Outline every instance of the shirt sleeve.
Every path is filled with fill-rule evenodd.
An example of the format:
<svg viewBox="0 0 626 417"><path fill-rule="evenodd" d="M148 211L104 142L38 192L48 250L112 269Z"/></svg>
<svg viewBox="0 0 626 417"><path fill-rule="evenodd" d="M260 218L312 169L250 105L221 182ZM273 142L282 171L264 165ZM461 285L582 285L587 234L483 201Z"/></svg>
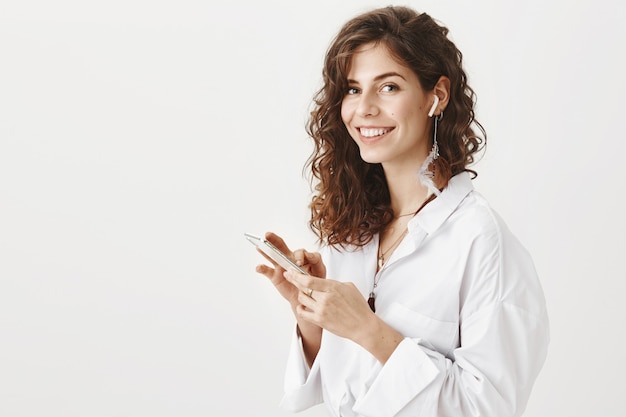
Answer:
<svg viewBox="0 0 626 417"><path fill-rule="evenodd" d="M548 334L545 317L535 316L513 305L501 303L476 312L462 327L463 345L454 352L454 360L447 358L430 347L425 340L408 338L402 341L375 379L366 394L357 400L353 410L360 416L375 417L418 415L424 417L462 417L471 416L496 417L518 416L523 412L532 386L545 358L548 340Z"/></svg>
<svg viewBox="0 0 626 417"><path fill-rule="evenodd" d="M292 338L288 355L284 379L284 394L279 407L285 410L295 412L302 411L323 402L323 394L318 354L311 367L309 367L304 354L301 337L296 325L292 334ZM328 258L330 251L329 246L324 246L319 249L328 271L332 270L332 266Z"/></svg>
<svg viewBox="0 0 626 417"><path fill-rule="evenodd" d="M280 407L286 410L296 412L304 410L322 402L322 393L319 363L315 361L310 369L304 355L301 338L296 328L294 329L290 348L288 356L284 380L284 395L281 402Z"/></svg>
<svg viewBox="0 0 626 417"><path fill-rule="evenodd" d="M461 309L459 320L460 346L446 356L434 349L425 338L408 337L403 340L373 380L365 393L357 399L353 408L356 415L366 417L416 416L425 417L519 417L525 409L533 385L546 358L549 341L549 326L544 297L530 257L516 239L506 231L489 236L482 235L473 243L459 295Z"/></svg>

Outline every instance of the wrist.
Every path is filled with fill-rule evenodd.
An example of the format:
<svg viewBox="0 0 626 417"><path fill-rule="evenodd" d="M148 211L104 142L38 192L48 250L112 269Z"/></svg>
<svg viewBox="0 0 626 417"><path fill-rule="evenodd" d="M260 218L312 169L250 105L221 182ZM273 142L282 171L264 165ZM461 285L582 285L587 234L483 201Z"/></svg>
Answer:
<svg viewBox="0 0 626 417"><path fill-rule="evenodd" d="M296 331L301 343L303 353L309 367L311 367L320 349L322 329L318 326L309 323L298 321L296 328Z"/></svg>
<svg viewBox="0 0 626 417"><path fill-rule="evenodd" d="M353 341L360 345L378 359L384 365L404 338L403 336L372 312L372 319L363 329L364 331L358 335Z"/></svg>
<svg viewBox="0 0 626 417"><path fill-rule="evenodd" d="M322 332L322 328L312 323L301 320L297 320L297 327L296 329L299 336L304 338L308 338L312 336L319 336Z"/></svg>

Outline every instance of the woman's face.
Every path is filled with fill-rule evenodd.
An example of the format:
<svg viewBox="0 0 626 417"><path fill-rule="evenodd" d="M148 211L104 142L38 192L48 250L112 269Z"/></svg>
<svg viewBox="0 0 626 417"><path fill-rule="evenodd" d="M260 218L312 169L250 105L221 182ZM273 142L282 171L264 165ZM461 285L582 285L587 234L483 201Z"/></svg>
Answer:
<svg viewBox="0 0 626 417"><path fill-rule="evenodd" d="M415 73L395 60L384 45L366 44L356 50L351 60L348 75L348 89L342 103L341 112L342 119L349 133L359 147L362 159L369 163L382 163L384 168L403 168L418 169L430 150L430 119L427 114L434 100L434 95L425 93Z"/></svg>

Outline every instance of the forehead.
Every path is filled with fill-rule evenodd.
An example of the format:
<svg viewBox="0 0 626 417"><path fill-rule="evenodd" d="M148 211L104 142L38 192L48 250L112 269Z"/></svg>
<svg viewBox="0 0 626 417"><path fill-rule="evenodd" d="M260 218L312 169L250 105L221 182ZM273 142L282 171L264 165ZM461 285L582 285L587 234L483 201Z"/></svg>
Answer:
<svg viewBox="0 0 626 417"><path fill-rule="evenodd" d="M412 70L391 53L388 47L382 43L367 43L357 48L354 52L349 62L347 75L349 79L357 76L362 78L373 77L384 73L395 72L405 75L412 74Z"/></svg>

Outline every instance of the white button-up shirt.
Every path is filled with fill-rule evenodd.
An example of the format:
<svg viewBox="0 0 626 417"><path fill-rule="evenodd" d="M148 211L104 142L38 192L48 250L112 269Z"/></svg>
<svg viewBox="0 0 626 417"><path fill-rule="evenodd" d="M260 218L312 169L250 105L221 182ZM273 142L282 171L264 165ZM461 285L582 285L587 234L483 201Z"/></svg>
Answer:
<svg viewBox="0 0 626 417"><path fill-rule="evenodd" d="M306 365L300 341L295 334L286 370L285 393L281 407L297 412L323 401L332 416L357 417L418 416L422 417L467 416L497 417L520 416L524 409L534 382L545 360L549 338L549 328L544 297L531 257L480 194L474 191L469 174L463 173L452 178L442 193L409 222L407 235L380 272L376 272L378 237L363 248L338 249L326 248L322 251L328 279L354 282L366 300L376 279L376 314L405 337L383 366L367 350L349 340L323 330L321 348L311 368Z"/></svg>

